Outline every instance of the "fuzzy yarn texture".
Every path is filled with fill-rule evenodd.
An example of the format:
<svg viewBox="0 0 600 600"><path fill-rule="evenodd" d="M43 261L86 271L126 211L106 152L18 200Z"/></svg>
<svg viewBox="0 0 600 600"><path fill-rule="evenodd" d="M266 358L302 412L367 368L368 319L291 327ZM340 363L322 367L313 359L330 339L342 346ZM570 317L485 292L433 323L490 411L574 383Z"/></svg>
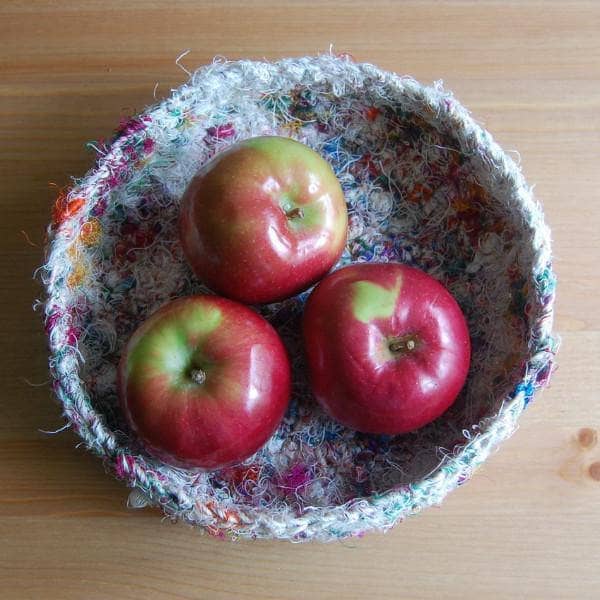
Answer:
<svg viewBox="0 0 600 600"><path fill-rule="evenodd" d="M541 211L515 163L440 84L430 87L345 57L328 55L275 62L218 61L195 72L171 97L120 124L112 143L92 145L99 155L95 167L58 198L49 232L48 259L41 272L48 293L44 305L54 389L67 419L88 448L103 459L108 469L132 487L130 506L158 505L169 515L221 537L278 538L296 541L337 539L387 528L428 506L440 503L451 490L465 482L496 446L514 431L518 418L538 388L549 382L556 346L551 330L555 280L551 265L550 236ZM293 358L294 388L290 407L281 425L265 447L241 465L209 473L171 467L149 456L129 432L120 412L116 391L116 372L121 351L133 330L152 312L169 299L205 290L184 261L177 234L178 203L189 181L204 162L239 139L266 134L292 137L314 148L330 162L342 185L349 209L349 241L338 266L362 261L400 261L423 269L449 288L467 316L472 340L472 364L467 383L457 402L442 418L414 433L393 437L360 434L331 421L313 400L306 378L299 336L302 308L308 293L258 309L280 332Z"/></svg>

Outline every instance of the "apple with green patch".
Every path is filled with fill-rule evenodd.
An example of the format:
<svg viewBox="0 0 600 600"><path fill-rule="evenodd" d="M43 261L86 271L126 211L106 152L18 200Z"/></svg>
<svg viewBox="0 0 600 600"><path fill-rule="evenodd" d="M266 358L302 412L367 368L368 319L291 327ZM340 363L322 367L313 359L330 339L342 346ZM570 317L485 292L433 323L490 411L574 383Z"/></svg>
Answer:
<svg viewBox="0 0 600 600"><path fill-rule="evenodd" d="M174 465L212 470L240 462L254 453L269 439L284 415L290 396L290 366L286 351L277 333L268 322L248 307L227 299L208 295L199 295L179 299L165 305L151 316L134 332L123 353L119 368L118 387L121 404L128 423L150 452L162 460Z"/></svg>
<svg viewBox="0 0 600 600"><path fill-rule="evenodd" d="M303 321L303 331L312 387L318 401L333 418L347 426L362 432L395 435L418 429L440 416L452 405L466 380L470 361L470 341L468 328L463 314L455 299L440 283L420 270L396 263L374 264L354 264L336 271L319 283L307 301Z"/></svg>
<svg viewBox="0 0 600 600"><path fill-rule="evenodd" d="M329 163L307 146L289 138L273 136L249 138L234 145L204 165L189 185L182 199L180 218L180 237L185 255L195 274L212 289L226 296L250 304L273 302L297 294L323 277L339 259L346 241L347 211L344 196L339 183Z"/></svg>

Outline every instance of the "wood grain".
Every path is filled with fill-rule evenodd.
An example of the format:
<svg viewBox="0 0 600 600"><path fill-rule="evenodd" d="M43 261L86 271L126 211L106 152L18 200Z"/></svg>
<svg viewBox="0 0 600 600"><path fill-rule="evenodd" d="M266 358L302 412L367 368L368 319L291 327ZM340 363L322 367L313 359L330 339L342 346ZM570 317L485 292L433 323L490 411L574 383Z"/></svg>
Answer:
<svg viewBox="0 0 600 600"><path fill-rule="evenodd" d="M581 443L579 429L600 430L600 197L600 2L361 2L349 1L299 2L99 1L3 1L0 7L0 266L4 275L0 298L1 337L0 472L0 599L256 598L441 599L465 598L598 599L598 541L600 533L600 483L590 475L590 466L600 460L600 447ZM441 509L432 509L388 533L335 544L223 543L162 520L156 511L131 512L125 509L126 489L104 473L101 462L78 448L71 432L48 437L37 430L61 427L60 412L47 386L46 349L39 317L30 308L41 290L30 274L38 266L54 188L85 172L93 159L84 142L110 136L120 117L135 112L152 102L155 83L159 99L186 79L174 61L184 50L191 50L181 61L190 70L221 54L229 58L294 56L327 50L331 47L426 82L442 79L507 149L518 149L527 179L534 184L552 228L559 284L556 324L563 341L553 384L526 413L519 431L467 485L453 494Z"/></svg>

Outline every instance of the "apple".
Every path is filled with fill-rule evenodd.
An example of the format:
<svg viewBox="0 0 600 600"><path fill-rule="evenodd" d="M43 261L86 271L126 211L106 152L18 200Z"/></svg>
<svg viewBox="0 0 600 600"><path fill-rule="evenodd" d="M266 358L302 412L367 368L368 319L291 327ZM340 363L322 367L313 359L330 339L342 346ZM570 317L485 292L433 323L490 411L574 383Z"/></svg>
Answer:
<svg viewBox="0 0 600 600"><path fill-rule="evenodd" d="M180 218L180 237L184 253L195 274L212 289L226 296L248 304L268 303L292 296L307 288L326 274L339 259L346 241L347 211L343 192L331 167L321 156L307 146L289 138L273 136L264 136L247 139L232 146L204 165L190 183L182 198Z"/></svg>
<svg viewBox="0 0 600 600"><path fill-rule="evenodd" d="M151 454L172 465L210 470L238 463L253 454L269 439L284 415L290 396L290 364L285 348L277 333L267 321L248 307L224 298L207 295L184 297L168 303L148 318L132 335L121 358L118 381L119 396L127 421Z"/></svg>
<svg viewBox="0 0 600 600"><path fill-rule="evenodd" d="M470 341L468 328L462 311L453 297L440 283L420 270L396 263L375 264L363 263L339 269L320 282L308 298L303 318L303 334L312 387L317 400L334 419L349 427L362 432L395 435L415 430L436 419L452 405L465 382L470 362Z"/></svg>

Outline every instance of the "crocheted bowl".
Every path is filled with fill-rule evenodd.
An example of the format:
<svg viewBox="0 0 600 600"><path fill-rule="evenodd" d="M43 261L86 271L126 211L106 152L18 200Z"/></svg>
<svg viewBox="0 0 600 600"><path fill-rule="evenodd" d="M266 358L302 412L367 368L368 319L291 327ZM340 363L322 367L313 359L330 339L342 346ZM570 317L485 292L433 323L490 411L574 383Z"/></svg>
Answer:
<svg viewBox="0 0 600 600"><path fill-rule="evenodd" d="M89 449L102 457L110 470L134 489L129 501L135 506L160 505L167 514L224 536L328 540L389 527L426 506L441 502L448 492L465 481L496 445L512 433L519 416L536 390L548 381L555 347L551 332L554 286L548 228L517 166L448 92L353 61L328 55L276 62L218 62L201 69L168 99L121 124L111 145L99 147L98 165L57 200L44 275L48 295L45 307L55 391L67 418ZM265 447L241 465L208 474L170 467L149 456L128 431L118 407L114 376L122 347L136 326L168 299L204 290L183 260L176 227L179 199L198 166L238 139L265 134L289 135L315 148L331 163L344 189L350 215L348 244L340 264L356 261L399 261L417 266L443 282L456 297L468 319L472 341L472 368L462 395L443 417L415 433L394 437L359 434L330 421L313 401L306 379L299 336L299 321L306 294L259 309L280 331L292 355L295 385L291 405L283 423Z"/></svg>

